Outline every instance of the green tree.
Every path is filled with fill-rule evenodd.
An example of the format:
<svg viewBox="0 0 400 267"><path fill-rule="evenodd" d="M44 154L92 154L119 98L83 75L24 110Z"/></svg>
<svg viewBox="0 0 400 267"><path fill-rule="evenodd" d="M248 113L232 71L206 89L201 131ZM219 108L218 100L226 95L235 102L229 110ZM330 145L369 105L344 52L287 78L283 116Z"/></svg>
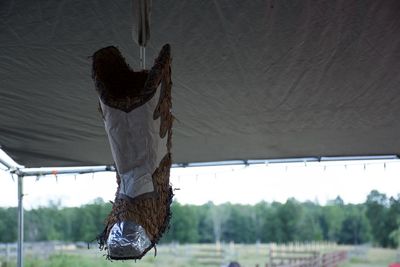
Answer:
<svg viewBox="0 0 400 267"><path fill-rule="evenodd" d="M319 216L321 212L320 210L320 206L315 204L311 202L306 202L302 204L304 211L302 216L298 223L298 232L297 237L299 241L316 241L323 240L323 236L321 228L319 221Z"/></svg>
<svg viewBox="0 0 400 267"><path fill-rule="evenodd" d="M199 240L198 231L198 222L194 207L187 205L184 206L176 202L174 202L171 207L172 215L171 221L170 228L168 232L165 237L165 241L176 241L182 243L195 243Z"/></svg>
<svg viewBox="0 0 400 267"><path fill-rule="evenodd" d="M221 241L224 230L225 224L228 219L230 215L230 205L228 204L223 204L221 205L211 205L210 208L210 214L213 224L214 240L215 242L219 242Z"/></svg>
<svg viewBox="0 0 400 267"><path fill-rule="evenodd" d="M303 215L303 209L299 202L292 198L287 200L286 203L280 206L277 211L277 216L278 214L282 235L282 242L288 242L295 241L299 240L298 235L298 229L299 231L298 223L301 219Z"/></svg>
<svg viewBox="0 0 400 267"><path fill-rule="evenodd" d="M345 209L346 209L344 205L338 205L337 202L329 202L326 206L321 207L321 212L319 216L319 223L322 233L323 239L329 241L336 242L338 241L343 221L345 217Z"/></svg>
<svg viewBox="0 0 400 267"><path fill-rule="evenodd" d="M391 242L389 237L390 231L387 226L387 218L388 208L390 204L385 194L380 194L377 190L373 190L367 197L366 206L366 215L368 219L371 226L372 234L374 243L381 245L379 246L388 247Z"/></svg>
<svg viewBox="0 0 400 267"><path fill-rule="evenodd" d="M213 225L213 221L211 215L210 208L214 205L210 202L201 206L200 206L196 209L197 213L198 221L198 230L199 240L197 240L201 243L210 243L215 242L214 236Z"/></svg>
<svg viewBox="0 0 400 267"><path fill-rule="evenodd" d="M263 219L261 231L261 241L264 242L276 242L281 243L279 242L284 242L284 235L283 230L281 226L281 220L279 216L278 215L278 211L282 205L282 204L277 202L273 202L273 203L269 205L267 203L266 207L267 207L264 214Z"/></svg>
<svg viewBox="0 0 400 267"><path fill-rule="evenodd" d="M345 219L343 220L338 242L342 244L354 244L354 245L366 243L370 240L370 226L362 205L348 205L347 209L347 213Z"/></svg>
<svg viewBox="0 0 400 267"><path fill-rule="evenodd" d="M17 239L17 209L15 208L0 208L0 242L15 242Z"/></svg>
<svg viewBox="0 0 400 267"><path fill-rule="evenodd" d="M232 205L230 208L230 213L228 218L225 223L223 235L223 241L233 241L239 243L255 243L256 239L255 223L254 216L252 216L253 211L251 206L245 205Z"/></svg>
<svg viewBox="0 0 400 267"><path fill-rule="evenodd" d="M61 213L56 206L51 206L49 207L42 207L28 211L25 211L24 231L26 240L32 241L62 240L62 232L58 230L62 228L62 222L59 215Z"/></svg>
<svg viewBox="0 0 400 267"><path fill-rule="evenodd" d="M392 196L389 200L390 206L387 212L387 216L385 222L385 226L387 230L388 234L388 246L392 248L394 248L398 247L400 240L400 196L399 194L397 199L393 198Z"/></svg>

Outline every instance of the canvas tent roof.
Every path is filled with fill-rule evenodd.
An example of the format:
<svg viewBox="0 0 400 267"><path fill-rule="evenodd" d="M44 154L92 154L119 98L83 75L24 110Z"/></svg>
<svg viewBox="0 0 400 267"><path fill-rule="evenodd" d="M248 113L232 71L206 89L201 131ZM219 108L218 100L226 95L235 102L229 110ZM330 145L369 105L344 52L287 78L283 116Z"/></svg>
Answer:
<svg viewBox="0 0 400 267"><path fill-rule="evenodd" d="M173 156L175 162L197 162L227 160L317 156L400 154L400 0L375 1L338 0L334 1L168 1L153 1L150 45L147 50L147 61L152 61L163 43L171 43L173 56L173 103L175 117ZM138 68L139 49L132 39L132 15L131 2L127 0L77 1L44 1L1 0L0 5L0 146L19 163L29 167L111 164L112 160L101 118L97 110L97 98L91 78L91 56L97 49L110 45L117 45L133 68Z"/></svg>

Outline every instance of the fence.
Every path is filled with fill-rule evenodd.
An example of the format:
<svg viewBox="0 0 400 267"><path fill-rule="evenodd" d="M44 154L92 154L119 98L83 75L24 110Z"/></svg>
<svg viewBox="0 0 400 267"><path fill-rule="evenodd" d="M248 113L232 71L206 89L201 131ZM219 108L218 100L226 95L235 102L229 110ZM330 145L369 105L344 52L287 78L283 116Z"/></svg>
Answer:
<svg viewBox="0 0 400 267"><path fill-rule="evenodd" d="M337 265L341 261L345 260L348 256L346 252L340 250L335 244L323 243L292 244L288 245L264 244L257 243L252 245L238 244L231 243L215 244L189 244L179 245L178 243L161 245L158 248L158 254L161 255L157 260L166 260L174 264L160 264L159 266L173 265L176 266L208 266L212 267L225 265L230 262L236 261L245 266L270 267L332 267ZM95 244L91 244L89 251L87 248L87 243L41 242L30 243L24 243L24 255L34 258L46 258L54 253L71 254L75 254L89 256L94 258L103 259L104 252L100 252ZM2 262L13 262L16 260L17 244L0 244L0 266L2 266ZM264 261L263 265L255 265L259 261Z"/></svg>
<svg viewBox="0 0 400 267"><path fill-rule="evenodd" d="M273 267L277 266L282 267L299 267L318 266L319 258L319 252L315 251L301 250L296 250L274 249L270 248L269 255L269 266Z"/></svg>
<svg viewBox="0 0 400 267"><path fill-rule="evenodd" d="M347 252L342 250L338 250L335 244L323 243L321 244L300 244L282 245L278 246L273 244L269 247L269 260L265 267L334 267L347 259ZM255 266L259 267L259 265Z"/></svg>
<svg viewBox="0 0 400 267"><path fill-rule="evenodd" d="M33 256L37 258L46 258L56 251L69 251L74 250L82 246L88 246L84 243L68 243L53 241L49 242L24 242L24 255L28 255ZM6 262L17 259L17 243L0 243L0 257L6 260Z"/></svg>
<svg viewBox="0 0 400 267"><path fill-rule="evenodd" d="M323 254L321 258L321 267L334 267L338 265L338 263L340 263L346 260L347 258L347 252L345 251L334 251L336 252L327 253Z"/></svg>

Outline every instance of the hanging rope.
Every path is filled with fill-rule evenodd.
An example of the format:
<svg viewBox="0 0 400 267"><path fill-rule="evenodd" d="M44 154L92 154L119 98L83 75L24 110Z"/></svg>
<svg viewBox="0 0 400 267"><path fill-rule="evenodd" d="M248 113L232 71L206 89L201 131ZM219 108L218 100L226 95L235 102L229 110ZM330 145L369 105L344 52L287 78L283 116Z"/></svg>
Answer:
<svg viewBox="0 0 400 267"><path fill-rule="evenodd" d="M150 20L152 0L132 0L132 4L134 21L133 34L133 38L140 48L140 67L145 70L146 47L150 39Z"/></svg>

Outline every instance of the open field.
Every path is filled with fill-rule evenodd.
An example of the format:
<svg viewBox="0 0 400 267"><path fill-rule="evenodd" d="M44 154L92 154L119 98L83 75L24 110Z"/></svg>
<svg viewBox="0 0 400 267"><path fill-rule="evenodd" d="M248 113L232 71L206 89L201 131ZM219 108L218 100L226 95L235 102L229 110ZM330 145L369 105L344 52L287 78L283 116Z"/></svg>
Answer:
<svg viewBox="0 0 400 267"><path fill-rule="evenodd" d="M219 247L214 244L197 245L199 244L185 245L172 244L170 245L161 245L157 247L157 256L154 258L154 250L150 251L141 261L133 262L135 261L113 262L107 261L103 255L104 253L100 251L95 247L88 249L67 249L55 252L46 258L37 254L25 257L25 267L68 267L72 266L89 267L95 266L100 267L126 267L130 266L151 267L163 267L167 266L182 267L208 267L221 266L231 261L236 261L240 263L242 267L254 267L258 264L261 267L268 263L269 245L265 244L246 245L234 244L223 244ZM354 249L354 247L348 246L338 246L330 249L344 249L348 251L350 257L348 261L338 266L341 267L385 267L390 263L395 261L396 255L396 251L392 250L373 248ZM0 259L1 267L15 267L15 260L5 263L5 259Z"/></svg>
<svg viewBox="0 0 400 267"><path fill-rule="evenodd" d="M338 266L339 267L387 267L391 263L395 262L398 257L398 251L391 249L373 248L369 248L364 255L354 255L354 257L349 257L348 261ZM348 248L352 249L351 247Z"/></svg>

